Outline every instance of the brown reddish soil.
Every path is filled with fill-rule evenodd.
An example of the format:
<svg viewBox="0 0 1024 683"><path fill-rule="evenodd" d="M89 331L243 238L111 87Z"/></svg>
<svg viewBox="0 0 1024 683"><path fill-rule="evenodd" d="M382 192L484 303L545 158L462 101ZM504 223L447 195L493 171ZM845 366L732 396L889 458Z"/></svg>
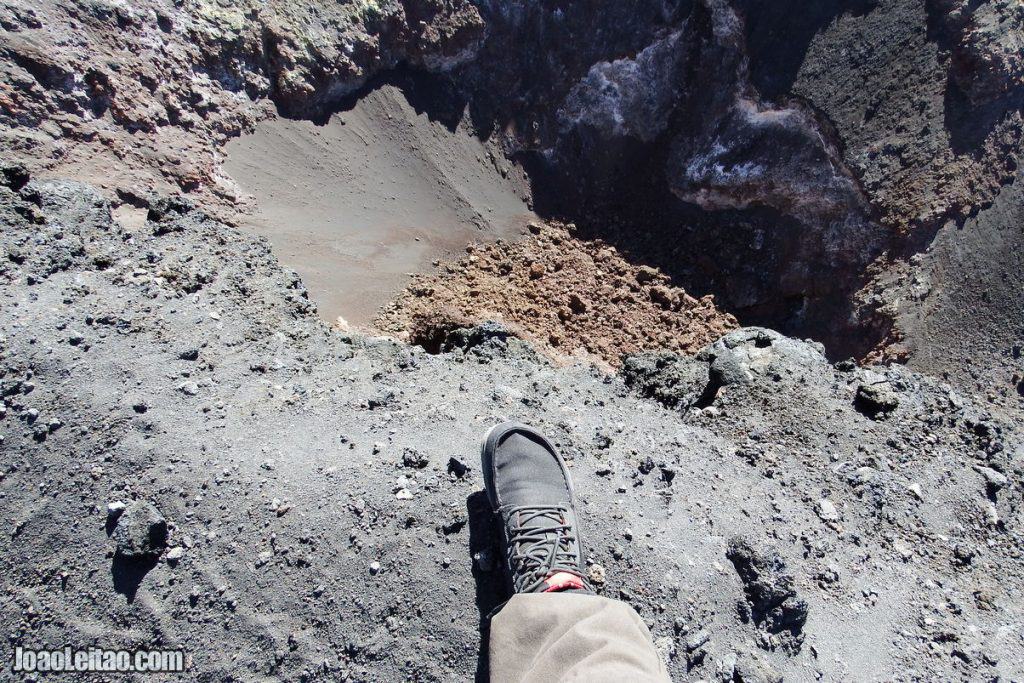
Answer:
<svg viewBox="0 0 1024 683"><path fill-rule="evenodd" d="M672 284L660 270L627 262L615 248L603 242L574 238L575 225L530 223L530 238L516 243L473 244L466 247L467 255L457 262L442 265L439 274L417 276L406 289L375 321L379 329L415 340L428 340L435 329L490 320L500 321L520 335L530 339L556 358L568 355L595 358L617 368L622 355L648 349L670 349L691 354L737 326L736 318L717 309L711 295L696 299Z"/></svg>

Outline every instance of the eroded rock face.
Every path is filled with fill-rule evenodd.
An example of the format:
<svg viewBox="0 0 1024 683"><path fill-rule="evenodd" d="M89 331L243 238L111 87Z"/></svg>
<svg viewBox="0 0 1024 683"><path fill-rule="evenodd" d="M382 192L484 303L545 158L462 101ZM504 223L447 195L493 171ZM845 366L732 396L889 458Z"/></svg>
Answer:
<svg viewBox="0 0 1024 683"><path fill-rule="evenodd" d="M597 58L560 99L556 88L544 91L557 108L557 137L542 107L523 108L516 119L517 143L540 151L569 175L569 186L586 187L578 203L609 206L625 244L645 230L665 232L662 243L682 239L682 251L715 252L713 265L679 268L684 284L713 281L715 272L730 273L711 288L728 309L827 341L841 353L863 354L898 339L885 277L869 282L892 263L871 264L885 252L892 258L919 251L944 221L960 221L988 204L1014 175L1022 128L1020 4L998 1L976 3L852 0L814 5L716 1L695 2L653 33L623 21L619 29L638 47L624 55L602 58L599 51L582 51L580 61ZM692 215L670 207L651 229L649 205L670 203L659 193L661 182L677 197L719 216L696 226ZM622 209L624 190L640 206L635 213ZM574 69L543 71L565 81ZM843 346L854 335L871 339L864 344Z"/></svg>
<svg viewBox="0 0 1024 683"><path fill-rule="evenodd" d="M689 38L700 46L687 70L695 75L687 88L686 117L690 125L676 132L667 170L670 188L680 197L709 209L742 208L759 205L773 207L802 221L811 231L826 228L837 220L846 223L846 229L868 230L868 204L830 139L831 134L810 109L796 103L780 106L762 101L749 81L744 25L741 17L727 2L703 2L689 19Z"/></svg>
<svg viewBox="0 0 1024 683"><path fill-rule="evenodd" d="M685 46L682 42L683 33L679 30L643 49L635 58L625 58L609 62L605 61L593 65L585 77L573 87L557 113L563 130L589 131L592 139L606 141L613 138L631 137L643 142L652 142L668 127L673 110L679 99L679 70L684 64Z"/></svg>
<svg viewBox="0 0 1024 683"><path fill-rule="evenodd" d="M825 233L822 246L836 262L869 261L882 244L882 231L870 222L870 205L845 165L826 125L808 108L795 101L780 106L763 101L750 83L743 18L729 3L722 0L698 2L680 30L650 45L634 58L596 64L574 88L559 111L563 126L583 139L583 158L605 154L605 145L626 138L650 143L667 130L671 150L665 170L671 191L684 200L710 210L771 207L799 219L810 233Z"/></svg>
<svg viewBox="0 0 1024 683"><path fill-rule="evenodd" d="M476 4L487 27L488 37L474 64L468 66L463 75L473 93L473 107L478 118L486 121L497 130L509 130L509 143L519 149L544 149L554 146L564 131L562 120L558 113L574 88L603 62L632 58L677 30L681 20L690 11L690 0L671 0L655 2L648 0L606 0L550 4L527 0L496 1L484 0ZM623 73L609 74L609 81L631 78Z"/></svg>
<svg viewBox="0 0 1024 683"><path fill-rule="evenodd" d="M259 14L272 40L267 56L274 82L276 99L289 114L308 116L353 90L376 72L403 62L432 71L446 71L473 58L485 34L484 25L476 9L467 1L420 0L416 2L355 2L324 6L283 2L272 4L271 11Z"/></svg>
<svg viewBox="0 0 1024 683"><path fill-rule="evenodd" d="M478 11L466 0L442 0L318 3L204 2L169 4L154 0L129 4L80 1L65 3L32 3L0 6L0 80L6 87L0 118L0 145L38 168L61 168L64 174L98 182L123 197L140 197L153 190L181 190L230 202L237 199L234 185L220 173L218 146L278 110L292 116L316 117L379 72L403 64L432 72L444 72L473 58L486 33Z"/></svg>
<svg viewBox="0 0 1024 683"><path fill-rule="evenodd" d="M992 0L980 3L963 0L931 0L933 12L943 29L948 32L953 56L950 74L975 103L983 103L1008 94L1024 86L1024 5L1014 0Z"/></svg>
<svg viewBox="0 0 1024 683"><path fill-rule="evenodd" d="M842 153L842 142L828 120L800 99L777 93L770 99L760 94L751 76L749 37L759 29L746 26L745 3L697 1L675 31L667 32L631 57L596 63L575 85L559 107L560 139L546 154L571 178L568 184L583 188L581 203L607 206L622 226L621 243L633 245L632 231L664 232L662 243L680 242L682 252L714 253L707 269L744 275L725 278L712 289L731 310L755 312L757 322L803 329L832 343L854 319L843 307L860 285L864 268L892 242L892 230L876 221L874 207ZM666 209L651 228L646 208L652 204L669 207L677 199L712 213L710 218L698 224L684 210ZM637 217L623 216L624 193L637 203ZM714 275L685 273L682 281L706 284ZM835 17L848 9L841 2L824 14ZM750 268L749 259L756 259L761 266Z"/></svg>
<svg viewBox="0 0 1024 683"><path fill-rule="evenodd" d="M676 31L656 39L634 56L595 64L575 86L558 110L562 129L581 137L585 159L589 148L599 157L602 144L628 137L647 143L668 129L674 152L666 170L672 192L707 209L771 206L812 226L844 219L846 232L870 221L875 203L888 225L904 229L913 222L930 223L965 201L956 180L927 169L927 151L933 158L942 146L954 147L947 164L963 165L976 185L990 185L983 171L956 157L967 143L989 158L992 178L1006 178L1006 137L1012 127L998 120L1020 108L1017 93L1024 78L1024 11L1018 3L999 0L973 4L944 0L929 2L929 18L905 3L840 2L808 12L809 18L791 23L778 17L802 9L789 6L770 11L741 0L706 0L696 3ZM956 103L930 102L929 72L943 68L934 46L925 44L926 22L951 50L950 75L978 106L996 98L1006 99L1003 112L976 112L973 133L965 132ZM860 150L859 133L847 126L847 116L859 113L865 130L887 125L892 148ZM899 153L899 164L923 176L916 180L899 172L880 179L876 169L892 151ZM949 133L944 141L930 114L945 105ZM838 64L828 61L826 52L837 42L848 46ZM916 141L904 136L921 119ZM908 42L905 55L884 53ZM886 23L887 36L876 32L878 22ZM897 118L884 115L891 107L901 110Z"/></svg>
<svg viewBox="0 0 1024 683"><path fill-rule="evenodd" d="M854 208L865 214L866 205L849 174L837 173L835 150L823 142L820 129L809 112L798 106L782 110L766 107L751 99L736 99L712 129L702 130L694 138L682 137L677 140L670 168L673 190L682 198L708 209L745 208L755 205L771 206L806 219L809 224L818 219L838 216Z"/></svg>

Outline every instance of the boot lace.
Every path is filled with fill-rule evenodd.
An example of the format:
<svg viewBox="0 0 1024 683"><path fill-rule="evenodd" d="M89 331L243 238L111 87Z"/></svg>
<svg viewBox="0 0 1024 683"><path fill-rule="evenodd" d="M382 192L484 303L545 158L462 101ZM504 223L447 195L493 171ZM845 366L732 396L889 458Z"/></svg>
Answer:
<svg viewBox="0 0 1024 683"><path fill-rule="evenodd" d="M562 505L544 506L515 506L510 510L507 545L507 554L516 592L534 592L543 585L545 579L557 572L564 571L580 576L578 551L574 549L577 538L571 525L566 523L568 508Z"/></svg>

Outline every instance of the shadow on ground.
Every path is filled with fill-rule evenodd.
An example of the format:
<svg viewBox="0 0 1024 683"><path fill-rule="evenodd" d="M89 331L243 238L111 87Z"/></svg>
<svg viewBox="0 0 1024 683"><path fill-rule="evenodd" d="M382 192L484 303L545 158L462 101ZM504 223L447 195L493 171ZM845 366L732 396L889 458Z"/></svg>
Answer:
<svg viewBox="0 0 1024 683"><path fill-rule="evenodd" d="M115 554L111 566L111 571L114 590L125 597L129 604L133 603L139 587L145 575L157 565L159 558L155 556L144 559L131 559L119 554Z"/></svg>
<svg viewBox="0 0 1024 683"><path fill-rule="evenodd" d="M488 643L491 613L511 596L501 565L500 535L496 520L485 492L481 490L469 495L466 502L470 531L470 553L473 559L472 572L475 584L475 599L479 617L480 639L478 651L478 661L475 679L478 683L485 683L490 680Z"/></svg>

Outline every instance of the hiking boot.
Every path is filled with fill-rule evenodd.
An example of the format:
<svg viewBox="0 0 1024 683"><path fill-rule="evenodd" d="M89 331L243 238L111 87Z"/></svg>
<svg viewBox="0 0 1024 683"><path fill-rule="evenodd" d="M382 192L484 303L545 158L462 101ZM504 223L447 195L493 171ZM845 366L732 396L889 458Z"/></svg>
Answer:
<svg viewBox="0 0 1024 683"><path fill-rule="evenodd" d="M579 529L575 512L572 482L564 462L550 442L535 429L521 423L507 422L494 427L487 433L482 447L481 460L486 490L491 506L503 523L506 559L516 593L533 593L569 590L592 592L584 577Z"/></svg>

